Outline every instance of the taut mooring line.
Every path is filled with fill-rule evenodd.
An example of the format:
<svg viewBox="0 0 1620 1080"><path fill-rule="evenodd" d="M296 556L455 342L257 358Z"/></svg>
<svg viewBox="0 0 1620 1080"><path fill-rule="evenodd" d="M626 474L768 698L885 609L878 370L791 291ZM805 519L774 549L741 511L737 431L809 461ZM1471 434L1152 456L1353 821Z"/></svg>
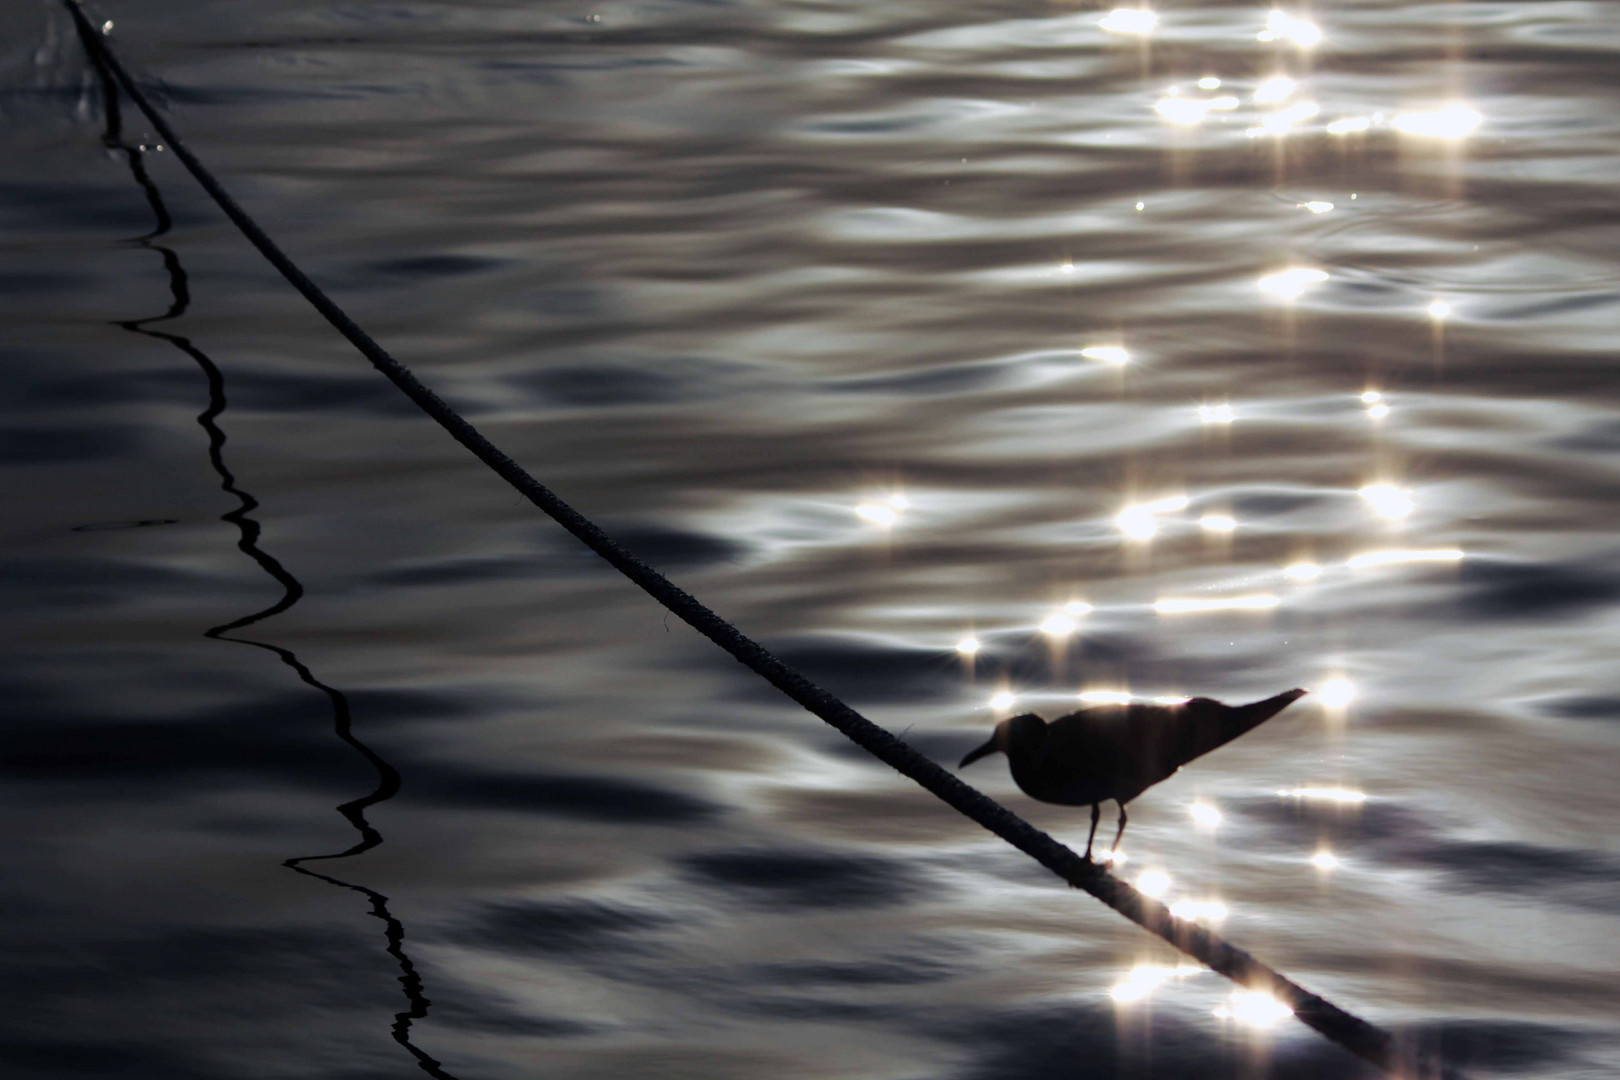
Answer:
<svg viewBox="0 0 1620 1080"><path fill-rule="evenodd" d="M1166 906L1146 896L965 783L797 672L615 541L520 467L379 345L289 259L186 146L142 92L74 0L63 0L89 50L114 73L119 83L195 179L261 254L391 382L478 458L546 514L680 618L809 711L961 813L988 829L1069 883L1240 985L1270 994L1292 1009L1298 1019L1347 1051L1397 1077L1413 1073L1392 1035L1310 992L1203 927L1172 916ZM1438 1080L1466 1080L1459 1071L1433 1061L1415 1071Z"/></svg>

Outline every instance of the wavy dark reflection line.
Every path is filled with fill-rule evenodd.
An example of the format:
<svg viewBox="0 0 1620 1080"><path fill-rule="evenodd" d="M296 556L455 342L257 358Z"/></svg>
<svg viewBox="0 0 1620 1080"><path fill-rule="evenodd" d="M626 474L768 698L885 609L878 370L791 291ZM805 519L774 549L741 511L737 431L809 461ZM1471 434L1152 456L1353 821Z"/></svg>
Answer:
<svg viewBox="0 0 1620 1080"><path fill-rule="evenodd" d="M411 1022L426 1017L430 1006L421 977L404 948L405 927L390 911L388 897L376 890L310 869L305 863L354 857L383 843L383 835L367 821L366 809L392 798L402 786L398 771L353 733L351 703L340 690L322 681L292 650L268 642L233 636L232 632L262 622L294 606L305 594L301 582L278 560L259 545L263 529L252 514L261 504L239 484L223 457L227 436L219 421L228 406L224 376L217 364L186 337L151 326L184 315L190 303L187 275L176 252L154 241L172 228L172 220L160 191L144 165L145 148L124 142L116 84L94 49L86 48L99 80L105 115L103 145L123 156L154 213L155 228L131 242L161 255L170 290L170 306L160 315L114 323L127 331L169 343L192 359L205 374L208 405L196 418L208 437L208 458L224 489L238 504L220 518L238 529L237 547L282 587L281 597L267 607L205 631L206 637L261 649L277 656L304 684L324 694L331 705L336 736L370 763L378 776L373 791L335 807L359 834L358 842L339 852L287 858L282 864L300 874L367 897L369 915L383 922L386 952L396 961L408 1009L395 1014L389 1033L434 1080L457 1080L434 1058L415 1045L410 1038Z"/></svg>

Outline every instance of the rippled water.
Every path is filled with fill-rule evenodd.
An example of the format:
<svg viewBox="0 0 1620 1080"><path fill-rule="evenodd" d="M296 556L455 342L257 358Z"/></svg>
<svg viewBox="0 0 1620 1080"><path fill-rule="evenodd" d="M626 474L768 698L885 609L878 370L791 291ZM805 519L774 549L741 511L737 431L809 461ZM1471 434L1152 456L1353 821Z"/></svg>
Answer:
<svg viewBox="0 0 1620 1080"><path fill-rule="evenodd" d="M732 2L290 4L135 0L99 8L121 53L240 199L356 318L544 481L781 655L942 762L953 764L1007 708L1068 712L1082 691L1250 700L1301 684L1315 695L1133 802L1123 873L1166 873L1168 901L1220 901L1222 933L1312 989L1483 1076L1601 1077L1620 1069L1620 726L1616 308L1620 301L1620 112L1612 108L1620 29L1613 5L1571 2L1347 5L1315 11L1320 43L1264 40L1265 8L1167 6L1147 36L1100 29L1101 9L1066 5ZM114 131L64 12L30 0L0 9L4 471L4 979L1 1054L12 1077L715 1077L1359 1077L1363 1069L1301 1026L1217 1018L1230 988L1211 973L1127 974L1178 957L865 757L663 612L526 505L398 397L257 258L127 108ZM1086 813L1030 802L994 758L967 777L1067 841L1083 843ZM1072 633L1039 630L1071 603Z"/></svg>

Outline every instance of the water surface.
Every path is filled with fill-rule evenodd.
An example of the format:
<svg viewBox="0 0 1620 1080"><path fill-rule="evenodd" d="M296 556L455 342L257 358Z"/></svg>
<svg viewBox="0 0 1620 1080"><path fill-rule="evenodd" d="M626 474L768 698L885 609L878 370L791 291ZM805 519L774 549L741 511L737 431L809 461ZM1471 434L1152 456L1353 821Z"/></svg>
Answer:
<svg viewBox="0 0 1620 1080"><path fill-rule="evenodd" d="M1620 1067L1620 918L1617 465L1620 120L1609 94L1620 38L1613 7L1586 3L1365 3L1312 13L1321 41L1263 40L1267 10L1215 4L1163 8L1150 35L1103 30L1102 10L1069 5L725 2L296 4L135 0L95 10L124 58L243 203L360 322L543 481L792 664L950 765L1009 710L1070 711L1082 692L1253 700L1299 684L1314 696L1133 802L1122 873L1165 872L1169 902L1220 901L1220 931L1311 989L1482 1076L1606 1077ZM0 1054L17 1077L1039 1077L1363 1077L1357 1063L1298 1024L1244 1024L1213 973L1129 974L1178 957L864 756L637 593L422 419L254 255L127 107L113 122L63 11L37 0L0 11L7 155L0 159L4 621L5 1009ZM1028 801L994 759L967 777L1068 842L1083 843L1087 814ZM1072 633L1040 630L1072 603ZM1250 602L1187 612L1161 601Z"/></svg>

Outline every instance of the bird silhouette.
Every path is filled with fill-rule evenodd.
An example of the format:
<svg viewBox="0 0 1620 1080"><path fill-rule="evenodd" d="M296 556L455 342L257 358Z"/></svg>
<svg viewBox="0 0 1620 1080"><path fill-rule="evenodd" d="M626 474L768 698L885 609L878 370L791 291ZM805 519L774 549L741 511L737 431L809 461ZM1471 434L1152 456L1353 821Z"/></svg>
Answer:
<svg viewBox="0 0 1620 1080"><path fill-rule="evenodd" d="M1001 721L988 741L963 757L959 769L997 751L1008 755L1013 780L1025 794L1044 802L1093 808L1085 855L1089 861L1103 801L1115 800L1120 808L1118 829L1110 853L1116 851L1127 822L1125 804L1151 786L1173 775L1189 762L1237 738L1272 717L1307 692L1295 688L1265 700L1234 707L1206 698L1194 698L1178 705L1108 705L1079 710L1049 722L1035 714L1024 714Z"/></svg>

